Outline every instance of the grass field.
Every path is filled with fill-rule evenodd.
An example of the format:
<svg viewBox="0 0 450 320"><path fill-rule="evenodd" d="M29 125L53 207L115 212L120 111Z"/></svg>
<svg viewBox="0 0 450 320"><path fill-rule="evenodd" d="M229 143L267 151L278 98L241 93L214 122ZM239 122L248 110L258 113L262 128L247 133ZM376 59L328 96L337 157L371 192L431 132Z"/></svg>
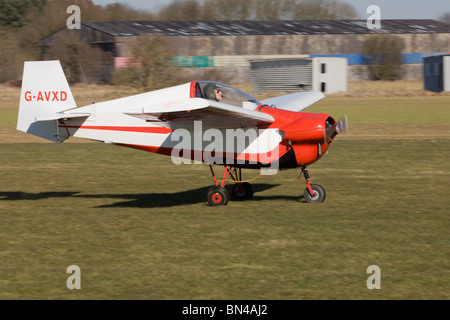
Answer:
<svg viewBox="0 0 450 320"><path fill-rule="evenodd" d="M0 110L0 299L218 299L222 300L245 299L303 300L310 299L450 299L449 191L450 187L450 95L330 96L307 110L313 112L326 112L338 118L347 113L350 123L350 132L335 139L326 157L309 167L313 182L325 186L328 195L324 203L315 205L303 201L304 184L297 179L300 169L283 171L274 176L264 176L253 182L255 193L254 200L246 202L230 202L226 207L209 207L205 194L212 181L207 165L174 165L168 157L97 143L81 143L77 139L63 144L50 144L15 130L19 91L2 87ZM66 268L77 264L81 270L81 290L68 290ZM381 270L381 290L369 290L366 285L369 265L378 265ZM245 171L247 178L254 177L258 172Z"/></svg>

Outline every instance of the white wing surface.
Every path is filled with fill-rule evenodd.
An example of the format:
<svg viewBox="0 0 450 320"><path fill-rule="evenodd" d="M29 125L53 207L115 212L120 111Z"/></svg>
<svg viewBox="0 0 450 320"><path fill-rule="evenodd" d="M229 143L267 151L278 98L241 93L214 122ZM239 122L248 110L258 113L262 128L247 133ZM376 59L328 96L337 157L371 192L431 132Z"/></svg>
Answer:
<svg viewBox="0 0 450 320"><path fill-rule="evenodd" d="M183 127L188 129L193 126L194 121L201 121L204 129L211 128L233 128L257 126L272 123L274 120L271 115L257 111L226 104L200 98L194 98L182 101L170 107L159 105L148 106L135 110L126 112L126 114L132 116L144 119L148 122L167 122L170 128L174 129Z"/></svg>
<svg viewBox="0 0 450 320"><path fill-rule="evenodd" d="M281 109L298 112L306 108L325 97L323 93L315 91L310 91L306 92L303 92L291 94L268 99L261 102L264 104L271 105L275 105L277 109Z"/></svg>

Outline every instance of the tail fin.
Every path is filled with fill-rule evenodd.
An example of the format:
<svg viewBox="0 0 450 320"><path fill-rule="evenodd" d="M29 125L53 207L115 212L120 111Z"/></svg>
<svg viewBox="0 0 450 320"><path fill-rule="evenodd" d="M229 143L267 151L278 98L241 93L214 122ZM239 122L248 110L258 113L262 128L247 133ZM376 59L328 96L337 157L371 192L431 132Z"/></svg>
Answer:
<svg viewBox="0 0 450 320"><path fill-rule="evenodd" d="M17 129L55 142L64 141L69 135L65 132L60 136L58 131L58 120L68 116L61 112L77 107L71 92L70 88L59 61L32 61L30 62L25 62L22 83Z"/></svg>

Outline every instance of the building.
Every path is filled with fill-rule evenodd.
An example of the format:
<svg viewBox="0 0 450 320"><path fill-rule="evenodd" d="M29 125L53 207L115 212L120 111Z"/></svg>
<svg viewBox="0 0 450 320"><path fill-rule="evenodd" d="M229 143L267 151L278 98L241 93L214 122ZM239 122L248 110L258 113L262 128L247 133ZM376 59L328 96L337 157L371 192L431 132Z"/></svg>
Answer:
<svg viewBox="0 0 450 320"><path fill-rule="evenodd" d="M424 58L424 84L425 90L436 92L450 91L450 55L442 55L438 56L433 56Z"/></svg>
<svg viewBox="0 0 450 320"><path fill-rule="evenodd" d="M312 90L330 94L347 91L348 79L348 66L346 58L323 57L317 57L313 58L293 59L258 60L250 62L250 66L251 81L256 94L274 91L283 91L287 92L296 91L308 91Z"/></svg>
<svg viewBox="0 0 450 320"><path fill-rule="evenodd" d="M164 37L173 49L175 53L174 63L186 68L186 73L197 68L215 68L225 73L232 74L236 82L250 82L250 71L251 61L258 60L293 59L323 57L335 57L346 58L348 62L348 80L364 79L366 75L364 66L365 60L361 54L365 39L375 33L394 34L404 39L406 44L405 52L406 78L421 79L423 75L422 58L429 55L446 54L450 47L450 25L433 20L383 20L381 24L382 30L372 30L368 28L365 20L310 20L308 21L135 21L82 22L79 30L62 29L42 39L41 44L42 59L49 59L50 48L69 38L76 38L100 49L102 53L97 62L101 67L97 77L98 81L109 82L116 68L126 65L132 54L132 44L140 37Z"/></svg>

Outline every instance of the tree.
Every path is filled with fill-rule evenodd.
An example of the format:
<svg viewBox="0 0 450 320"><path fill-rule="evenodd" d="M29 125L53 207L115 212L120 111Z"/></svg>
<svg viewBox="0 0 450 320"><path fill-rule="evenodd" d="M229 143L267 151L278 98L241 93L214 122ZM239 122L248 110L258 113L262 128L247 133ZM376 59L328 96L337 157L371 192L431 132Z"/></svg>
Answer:
<svg viewBox="0 0 450 320"><path fill-rule="evenodd" d="M405 41L401 38L397 36L384 34L377 34L365 39L363 53L364 54L370 75L373 80L393 80L400 79L403 75L403 67L402 69L403 60L402 53L405 47Z"/></svg>
<svg viewBox="0 0 450 320"><path fill-rule="evenodd" d="M224 1L216 0L210 0L205 3L209 3L213 11L213 15L214 19L209 20L251 20L254 16L254 7L255 1L251 0L244 1L240 0L222 0ZM258 0L261 1L266 1L264 0Z"/></svg>
<svg viewBox="0 0 450 320"><path fill-rule="evenodd" d="M0 0L0 5L1 9L0 14L0 25L4 27L13 28L23 27L25 25L27 16L30 12L37 11L42 12L47 0Z"/></svg>
<svg viewBox="0 0 450 320"><path fill-rule="evenodd" d="M333 20L352 19L356 19L358 16L356 10L350 5L346 3L342 3L338 1L318 0L305 0L297 4L293 13L292 18L298 20Z"/></svg>
<svg viewBox="0 0 450 320"><path fill-rule="evenodd" d="M0 82L19 79L23 66L23 61L30 60L39 60L41 56L40 40L47 35L66 27L66 22L68 17L67 10L68 5L76 5L81 8L81 21L94 20L98 21L123 20L144 20L153 19L154 15L145 11L134 10L125 5L114 4L103 7L95 4L90 0L72 0L68 1L54 0L0 0L0 34L2 41L0 45ZM92 66L90 60L85 58L86 55L97 55L101 53L98 49L82 43L76 39L64 39L61 45L50 50L54 57L62 57L63 65L71 74L71 79L79 79L80 65L81 62L88 77L91 70L94 70L100 66Z"/></svg>
<svg viewBox="0 0 450 320"><path fill-rule="evenodd" d="M17 53L20 51L16 40L14 34L0 27L0 37L2 40L0 43L0 83L12 80L18 79L21 71L21 62Z"/></svg>
<svg viewBox="0 0 450 320"><path fill-rule="evenodd" d="M291 20L334 19L355 19L358 17L356 11L351 5L333 0L278 0L275 2L272 0L205 0L202 5L198 0L187 0L183 1L179 0L174 2L163 8L159 11L158 18L162 20L205 20L209 21L218 20Z"/></svg>
<svg viewBox="0 0 450 320"><path fill-rule="evenodd" d="M195 0L186 0L184 1L176 1L168 5L160 10L158 14L158 19L162 20L179 21L188 20L186 21L207 20L216 20L215 12L209 11L210 7L206 5L202 5Z"/></svg>
<svg viewBox="0 0 450 320"><path fill-rule="evenodd" d="M79 39L74 35L67 35L62 38L54 45L49 48L49 54L52 59L60 60L61 63L69 83L83 82L83 72L86 77L91 79L100 73L101 66L97 64L101 59L101 49L97 47L93 47Z"/></svg>
<svg viewBox="0 0 450 320"><path fill-rule="evenodd" d="M103 21L113 21L122 20L120 21L129 20L154 20L155 16L151 13L146 11L136 10L133 9L127 5L118 3L114 3L108 5L101 9L99 13L95 16L88 20Z"/></svg>
<svg viewBox="0 0 450 320"><path fill-rule="evenodd" d="M143 91L147 91L154 90L174 85L178 80L177 69L172 65L173 57L173 53L167 42L163 38L157 37L150 38L146 37L137 39L133 46L133 58L128 68L117 71L115 75L114 84L125 84L130 85Z"/></svg>
<svg viewBox="0 0 450 320"><path fill-rule="evenodd" d="M444 14L439 17L438 20L444 22L448 24L450 24L450 12L448 12Z"/></svg>

